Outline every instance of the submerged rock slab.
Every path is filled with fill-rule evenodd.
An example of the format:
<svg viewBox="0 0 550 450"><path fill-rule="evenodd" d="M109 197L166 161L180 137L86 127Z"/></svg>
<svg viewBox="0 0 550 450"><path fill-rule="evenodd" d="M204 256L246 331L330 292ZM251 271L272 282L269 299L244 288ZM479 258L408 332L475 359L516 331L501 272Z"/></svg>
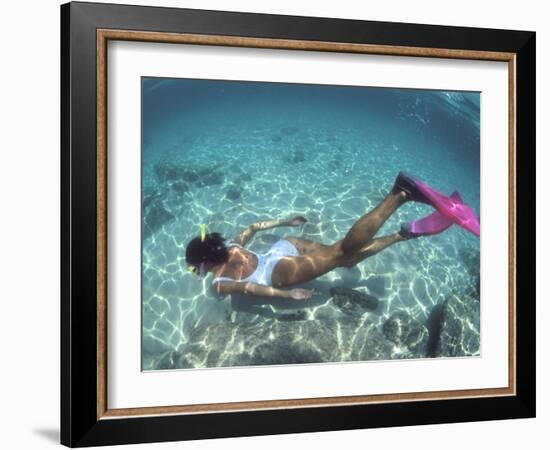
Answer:
<svg viewBox="0 0 550 450"><path fill-rule="evenodd" d="M143 238L145 239L153 234L158 230L166 223L176 218L171 212L166 209L160 196L148 197L143 200Z"/></svg>
<svg viewBox="0 0 550 450"><path fill-rule="evenodd" d="M330 289L330 293L333 297L333 302L344 312L348 314L360 314L365 311L374 311L378 306L379 302L377 298L373 296L353 289L342 287L334 287Z"/></svg>
<svg viewBox="0 0 550 450"><path fill-rule="evenodd" d="M369 360L391 359L394 346L386 340L376 324L356 317L347 316L338 320L332 319L293 321L267 320L239 323L229 321L197 327L192 332L184 351L171 351L164 354L159 358L154 366L156 370L167 369L216 367L295 364Z"/></svg>
<svg viewBox="0 0 550 450"><path fill-rule="evenodd" d="M288 126L286 127L282 127L280 130L281 133L285 135L290 136L295 134L298 133L299 129L298 127L292 126Z"/></svg>
<svg viewBox="0 0 550 450"><path fill-rule="evenodd" d="M235 201L241 198L241 191L238 187L233 185L234 186L230 186L226 192L226 198L230 200Z"/></svg>
<svg viewBox="0 0 550 450"><path fill-rule="evenodd" d="M427 323L430 334L428 356L435 357L445 357L476 356L480 354L480 303L475 297L466 295L462 298L451 296L441 304L434 307L431 312Z"/></svg>
<svg viewBox="0 0 550 450"><path fill-rule="evenodd" d="M400 347L406 347L409 351L417 353L422 356L426 353L426 349L428 341L428 331L425 326L405 311L397 311L383 324L383 331L386 338L395 344Z"/></svg>
<svg viewBox="0 0 550 450"><path fill-rule="evenodd" d="M378 295L382 295L386 292L387 282L387 277L379 275L374 275L376 276L372 276L366 280L366 284L370 291Z"/></svg>
<svg viewBox="0 0 550 450"><path fill-rule="evenodd" d="M189 185L193 184L199 187L222 184L224 179L224 172L219 169L219 165L213 166L190 165L190 164L179 163L175 161L162 160L154 164L153 170L158 183L162 186L168 184L178 182L183 182Z"/></svg>
<svg viewBox="0 0 550 450"><path fill-rule="evenodd" d="M459 256L466 268L469 274L474 277L479 276L480 270L480 252L479 248L469 247L465 247L459 251Z"/></svg>
<svg viewBox="0 0 550 450"><path fill-rule="evenodd" d="M283 157L283 161L290 164L297 164L306 161L306 156L304 151L300 149L293 149L286 153Z"/></svg>

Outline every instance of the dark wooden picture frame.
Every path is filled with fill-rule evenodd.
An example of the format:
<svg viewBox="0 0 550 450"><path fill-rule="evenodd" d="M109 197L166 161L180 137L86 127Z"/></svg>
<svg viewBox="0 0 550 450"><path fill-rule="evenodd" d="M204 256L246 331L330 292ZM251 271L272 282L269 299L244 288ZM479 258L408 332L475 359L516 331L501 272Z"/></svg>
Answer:
<svg viewBox="0 0 550 450"><path fill-rule="evenodd" d="M351 429L377 427L535 417L535 36L533 32L226 12L86 3L70 3L61 6L61 377L61 443L70 446L85 446ZM106 236L106 134L106 53L108 40L122 40L337 52L507 61L509 69L509 256L509 384L508 388L322 398L143 408L120 410L108 408L106 390L106 281L107 277Z"/></svg>

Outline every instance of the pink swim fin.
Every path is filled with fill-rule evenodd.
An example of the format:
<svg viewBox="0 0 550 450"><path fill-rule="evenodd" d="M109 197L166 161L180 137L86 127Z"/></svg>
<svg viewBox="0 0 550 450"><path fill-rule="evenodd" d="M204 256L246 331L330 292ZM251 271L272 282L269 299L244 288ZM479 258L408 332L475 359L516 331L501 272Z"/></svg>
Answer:
<svg viewBox="0 0 550 450"><path fill-rule="evenodd" d="M426 184L419 180L416 181L418 187L431 202L438 211L453 222L470 232L479 237L480 235L480 224L473 210L467 205L461 201L460 202L455 199L446 196L431 188Z"/></svg>
<svg viewBox="0 0 550 450"><path fill-rule="evenodd" d="M405 237L409 238L437 234L443 232L453 224L453 222L437 210L425 218L402 224L401 227L401 234ZM463 202L458 192L456 191L449 197L459 202Z"/></svg>
<svg viewBox="0 0 550 450"><path fill-rule="evenodd" d="M480 224L473 210L458 197L447 197L429 186L425 183L417 179L412 177L404 172L400 172L396 180L396 186L407 191L413 200L418 201L432 205L445 218L479 237L480 235ZM432 221L439 222L439 228L443 223L440 217L436 216ZM434 229L437 229L436 224L434 224ZM424 226L428 226L427 222Z"/></svg>

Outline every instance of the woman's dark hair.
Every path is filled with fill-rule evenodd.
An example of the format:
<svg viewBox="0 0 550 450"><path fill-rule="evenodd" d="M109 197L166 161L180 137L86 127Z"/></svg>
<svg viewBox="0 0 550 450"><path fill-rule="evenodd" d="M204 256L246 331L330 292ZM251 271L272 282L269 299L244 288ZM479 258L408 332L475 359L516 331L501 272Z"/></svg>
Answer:
<svg viewBox="0 0 550 450"><path fill-rule="evenodd" d="M186 247L186 263L197 266L204 262L209 262L214 264L218 264L226 262L229 256L229 252L225 244L225 240L220 233L207 233L203 242L200 237L193 238Z"/></svg>

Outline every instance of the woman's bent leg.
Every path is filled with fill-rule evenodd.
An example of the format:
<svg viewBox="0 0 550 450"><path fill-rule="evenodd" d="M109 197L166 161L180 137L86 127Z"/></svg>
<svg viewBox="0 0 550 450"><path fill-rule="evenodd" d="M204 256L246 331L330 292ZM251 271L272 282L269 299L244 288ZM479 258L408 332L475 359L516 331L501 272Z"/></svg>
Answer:
<svg viewBox="0 0 550 450"><path fill-rule="evenodd" d="M341 243L342 250L345 254L350 256L354 254L370 243L376 233L388 218L403 204L407 201L407 194L403 191L394 189L371 211L360 218L350 229Z"/></svg>
<svg viewBox="0 0 550 450"><path fill-rule="evenodd" d="M398 233L393 234L372 239L368 244L350 256L344 255L342 258L342 266L352 267L365 259L378 253L395 243L403 241L408 239Z"/></svg>

